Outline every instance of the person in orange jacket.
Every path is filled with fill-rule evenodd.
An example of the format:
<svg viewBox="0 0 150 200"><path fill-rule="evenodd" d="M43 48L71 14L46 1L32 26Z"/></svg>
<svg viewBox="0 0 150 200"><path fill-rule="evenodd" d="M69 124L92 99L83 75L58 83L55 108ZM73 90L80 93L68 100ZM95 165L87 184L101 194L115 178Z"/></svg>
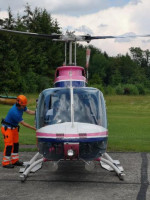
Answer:
<svg viewBox="0 0 150 200"><path fill-rule="evenodd" d="M22 117L24 112L29 113L27 114L34 115L35 113L35 111L30 110L26 107L27 105L27 98L23 95L19 95L17 98L16 102L9 111L5 119L2 120L2 124L1 131L4 138L4 150L3 155L2 166L5 168L14 168L15 164L17 166L22 166L23 164L23 162L19 161L19 153L18 155L19 149L19 125L17 124L21 124L26 127L31 129L36 130L36 128L32 126L25 122L24 121Z"/></svg>

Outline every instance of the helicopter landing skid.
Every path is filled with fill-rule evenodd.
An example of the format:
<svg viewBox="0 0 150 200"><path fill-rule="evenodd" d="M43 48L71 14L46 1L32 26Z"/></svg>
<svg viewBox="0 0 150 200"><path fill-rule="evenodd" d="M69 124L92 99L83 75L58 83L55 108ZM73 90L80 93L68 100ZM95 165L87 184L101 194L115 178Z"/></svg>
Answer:
<svg viewBox="0 0 150 200"><path fill-rule="evenodd" d="M118 176L120 180L124 180L125 175L124 172L123 174L124 170L122 166L120 166L120 161L118 160L114 160L106 153L104 153L102 158L101 156L100 159L100 163L102 167L103 168L109 171L115 171Z"/></svg>
<svg viewBox="0 0 150 200"><path fill-rule="evenodd" d="M101 166L105 169L109 171L115 171L118 176L120 180L124 180L124 176L125 176L123 167L121 165L120 167L120 162L118 160L114 160L106 153L104 153L103 156L95 160L98 161L99 161ZM21 168L19 172L22 173L20 176L22 182L24 182L25 181L27 177L30 172L35 172L42 168L43 161L44 162L46 162L45 158L43 157L37 160L38 156L39 158L40 153L36 153L34 157L28 162L24 162L24 168ZM58 161L53 163L54 166L52 166L56 169ZM87 168L89 168L89 162L87 162ZM92 163L91 161L90 163Z"/></svg>
<svg viewBox="0 0 150 200"><path fill-rule="evenodd" d="M40 154L38 153L36 153L34 157L28 162L24 162L24 164L25 168L21 168L19 172L22 173L20 176L22 182L23 182L25 181L27 177L30 172L35 172L42 168L42 165L44 161L44 158L43 157L37 160L36 160Z"/></svg>

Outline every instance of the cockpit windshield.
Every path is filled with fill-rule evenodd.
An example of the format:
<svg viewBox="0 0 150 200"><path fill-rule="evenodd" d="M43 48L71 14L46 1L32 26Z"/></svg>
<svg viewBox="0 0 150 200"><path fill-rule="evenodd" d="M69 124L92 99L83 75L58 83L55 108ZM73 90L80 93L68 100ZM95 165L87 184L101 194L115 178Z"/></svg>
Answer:
<svg viewBox="0 0 150 200"><path fill-rule="evenodd" d="M54 88L52 89L48 89L43 91L40 96L38 101L37 112L36 116L37 128L40 128L44 126L49 125L67 122L71 122L71 93L70 88ZM106 128L107 124L105 106L103 95L98 89L92 88L73 88L73 106L72 106L74 117L74 122L87 123L93 124L100 125Z"/></svg>

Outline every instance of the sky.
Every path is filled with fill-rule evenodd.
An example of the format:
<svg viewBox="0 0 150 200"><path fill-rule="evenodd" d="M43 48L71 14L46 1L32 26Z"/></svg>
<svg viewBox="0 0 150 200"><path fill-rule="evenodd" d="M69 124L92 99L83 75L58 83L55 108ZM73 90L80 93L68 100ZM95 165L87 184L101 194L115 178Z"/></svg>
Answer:
<svg viewBox="0 0 150 200"><path fill-rule="evenodd" d="M8 7L10 7L14 16L17 16L18 12L21 16L25 8L26 3L28 3L33 11L37 7L45 9L51 14L52 18L57 20L64 34L66 30L70 31L74 31L78 35L85 34L89 34L93 36L105 36L110 35L114 36L127 35L137 35L150 34L150 0L27 0L0 0L0 18L4 18L7 17L7 13ZM124 54L129 53L129 47L139 47L143 50L150 49L150 37L145 37L143 38L138 38L116 39L94 40L89 43L93 45L98 48L103 52L106 51L109 56L115 56L119 54ZM87 43L82 42L83 45Z"/></svg>

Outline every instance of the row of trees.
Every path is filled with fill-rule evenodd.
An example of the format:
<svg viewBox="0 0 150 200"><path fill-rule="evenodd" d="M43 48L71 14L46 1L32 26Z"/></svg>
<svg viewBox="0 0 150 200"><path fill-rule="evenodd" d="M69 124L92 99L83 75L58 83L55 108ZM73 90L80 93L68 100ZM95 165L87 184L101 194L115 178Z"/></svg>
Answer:
<svg viewBox="0 0 150 200"><path fill-rule="evenodd" d="M59 66L61 66L64 60L64 47L62 43L52 41L44 39L35 38L31 37L5 34L0 34L0 92L7 90L13 92L39 92L45 88L53 86L53 82L55 69ZM150 54L149 50L144 51L139 48L130 48L130 55L119 55L115 57L109 57L106 52L102 52L98 49L90 45L91 51L91 57L89 71L89 85L97 87L108 93L113 93L115 87L115 92L122 94L124 93L128 94L132 92L143 94L150 89ZM33 12L28 4L25 7L23 16L18 15L16 20L13 16L9 7L8 12L8 18L4 19L0 19L0 24L1 28L5 28L13 30L25 31L49 34L56 33L61 33L61 28L56 20L52 18L50 14L44 9L36 8ZM78 65L85 66L85 57L86 47L78 44L77 59Z"/></svg>
<svg viewBox="0 0 150 200"><path fill-rule="evenodd" d="M99 50L95 51L93 56L92 57L90 67L90 74L91 76L89 82L90 84L94 84L96 87L97 83L101 89L108 93L115 92L119 94L131 94L129 93L136 94L142 94L149 93L150 85L150 51L148 50L144 51L142 50L138 47L135 48L133 47L130 48L130 54L132 55L125 54L127 55L119 55L115 57L109 57L106 52L102 53Z"/></svg>

